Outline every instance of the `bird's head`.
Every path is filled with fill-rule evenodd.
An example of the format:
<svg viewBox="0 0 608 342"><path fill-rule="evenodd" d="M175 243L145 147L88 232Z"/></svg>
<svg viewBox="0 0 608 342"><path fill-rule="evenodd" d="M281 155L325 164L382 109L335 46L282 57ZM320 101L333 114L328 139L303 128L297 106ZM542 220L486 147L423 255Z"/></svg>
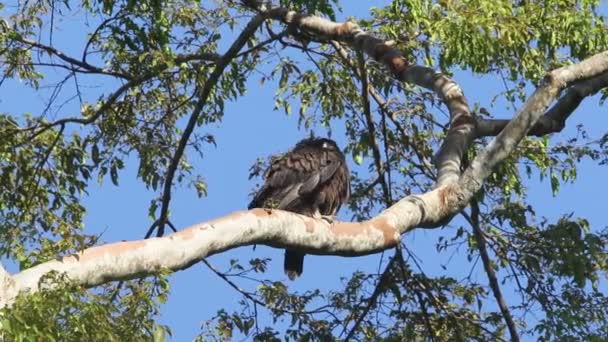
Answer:
<svg viewBox="0 0 608 342"><path fill-rule="evenodd" d="M331 139L325 138L316 138L312 137L314 138L309 138L302 140L296 144L296 149L303 148L315 148L319 149L336 151L340 151L340 150L336 142Z"/></svg>

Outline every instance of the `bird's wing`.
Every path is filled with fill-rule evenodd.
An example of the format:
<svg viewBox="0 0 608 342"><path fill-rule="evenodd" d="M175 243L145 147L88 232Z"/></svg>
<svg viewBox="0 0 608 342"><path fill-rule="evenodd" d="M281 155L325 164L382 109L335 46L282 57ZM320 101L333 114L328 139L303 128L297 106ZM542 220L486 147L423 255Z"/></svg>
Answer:
<svg viewBox="0 0 608 342"><path fill-rule="evenodd" d="M295 207L299 204L302 197L313 192L318 186L329 179L336 171L341 164L334 160L327 162L328 158L313 151L292 151L273 161L267 173L265 184L259 190L250 204L249 208L264 206L268 200L272 200L278 209L287 209Z"/></svg>
<svg viewBox="0 0 608 342"><path fill-rule="evenodd" d="M310 193L316 189L319 185L324 183L328 181L335 173L341 165L341 160L336 160L327 159L322 162L318 169L314 172L311 175L307 180L302 186L299 191L300 194L305 194Z"/></svg>

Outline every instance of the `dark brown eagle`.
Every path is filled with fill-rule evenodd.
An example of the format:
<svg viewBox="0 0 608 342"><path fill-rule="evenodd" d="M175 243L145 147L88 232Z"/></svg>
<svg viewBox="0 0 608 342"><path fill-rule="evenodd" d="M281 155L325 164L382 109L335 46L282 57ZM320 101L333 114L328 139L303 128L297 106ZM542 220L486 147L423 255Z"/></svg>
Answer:
<svg viewBox="0 0 608 342"><path fill-rule="evenodd" d="M257 192L249 205L249 209L256 208L274 208L288 211L317 218L326 217L334 217L342 204L347 202L350 192L350 178L344 155L333 140L324 138L309 138L301 141L289 152L273 159L265 175L265 183ZM284 267L285 272L292 281L301 274L303 270L304 253L293 250L285 250Z"/></svg>

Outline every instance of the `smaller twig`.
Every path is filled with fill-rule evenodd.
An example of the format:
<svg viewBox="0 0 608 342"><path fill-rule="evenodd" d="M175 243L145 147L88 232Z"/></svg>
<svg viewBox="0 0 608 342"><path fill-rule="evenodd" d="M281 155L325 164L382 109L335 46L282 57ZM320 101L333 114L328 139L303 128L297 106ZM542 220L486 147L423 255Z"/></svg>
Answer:
<svg viewBox="0 0 608 342"><path fill-rule="evenodd" d="M88 40L83 50L82 61L82 62L87 64L86 59L88 55L88 50L93 41L99 33L101 30L103 28L112 21L115 20L122 19L120 18L125 17L127 16L119 12L116 15L109 18L105 20L101 23L100 24L91 35Z"/></svg>
<svg viewBox="0 0 608 342"><path fill-rule="evenodd" d="M166 175L164 180L160 212L159 217L160 222L157 228L157 236L160 237L164 235L164 225L167 220L169 211L169 206L174 177L189 140L194 130L200 116L214 87L222 75L225 69L263 22L265 16L259 15L255 15L246 26L227 51L216 63L217 64L202 88L196 87L195 91L199 98L193 109L168 167Z"/></svg>
<svg viewBox="0 0 608 342"><path fill-rule="evenodd" d="M249 49L246 50L236 55L235 58L237 58L246 55L259 49L262 47L282 38L283 37L287 34L287 30L285 30L280 33L273 36L257 44Z"/></svg>
<svg viewBox="0 0 608 342"><path fill-rule="evenodd" d="M376 129L374 121L372 117L369 96L369 80L363 54L359 51L358 55L359 65L359 71L361 82L361 88L362 105L368 130L369 140L372 148L372 152L379 179L383 192L385 204L388 208L392 203L390 191L385 178L385 171L376 135Z"/></svg>
<svg viewBox="0 0 608 342"><path fill-rule="evenodd" d="M245 297L250 300L255 304L260 305L265 308L272 311L276 311L284 313L301 315L302 314L311 314L322 313L333 314L325 309L328 306L322 306L316 309L307 311L300 311L286 310L281 308L275 307L270 307L265 303L259 299L254 296L253 294L242 289L235 283L229 279L228 275L219 271L205 259L200 260L214 273L227 283L230 286Z"/></svg>
<svg viewBox="0 0 608 342"><path fill-rule="evenodd" d="M238 292L254 303L266 307L266 304L258 299L254 297L248 292L242 289L225 275L210 264L206 259L202 259L201 261L214 273L221 278L230 286Z"/></svg>
<svg viewBox="0 0 608 342"><path fill-rule="evenodd" d="M40 49L52 55L56 56L62 60L66 62L84 69L94 73L108 75L118 77L123 79L130 80L134 78L130 75L120 72L104 69L87 63L76 59L67 55L62 52L51 46L46 45L23 38L12 38L16 41L32 47Z"/></svg>
<svg viewBox="0 0 608 342"><path fill-rule="evenodd" d="M507 326L511 337L511 341L516 342L520 341L519 335L515 323L507 305L501 290L486 247L486 243L484 235L479 224L479 220L480 212L477 200L473 199L471 202L471 221L474 234L483 263L485 271L488 277L489 283L500 310Z"/></svg>
<svg viewBox="0 0 608 342"><path fill-rule="evenodd" d="M154 221L146 233L144 239L148 239L152 234L154 231L158 226L160 221L158 219Z"/></svg>
<svg viewBox="0 0 608 342"><path fill-rule="evenodd" d="M144 235L144 239L146 239L150 238L150 237L156 228L161 224L160 219L156 219L158 220L155 220L148 230L145 236ZM174 225L167 219L165 223L166 224L175 232L177 232L177 231Z"/></svg>
<svg viewBox="0 0 608 342"><path fill-rule="evenodd" d="M386 282L389 278L393 265L397 257L393 256L387 265L384 271L380 277L376 286L371 296L366 300L368 304L364 309L355 322L355 323L349 332L344 340L345 342L350 340L354 335L362 322L371 309L371 308L375 306L378 298L383 292ZM344 334L347 326L346 324L343 330L340 335Z"/></svg>
<svg viewBox="0 0 608 342"><path fill-rule="evenodd" d="M382 113L383 118L388 117L403 137L407 137L405 130L396 118L396 113L391 112L388 105L388 101L385 100L375 87L368 85L369 94L374 100ZM416 145L402 138L402 142L409 147L428 170L418 164L414 164L421 172L431 179L435 179L435 177L432 173L433 168L430 162L422 154L418 149ZM330 43L338 53L343 63L346 67L350 68L353 73L362 80L360 72L350 59L346 50L339 42L331 40ZM386 156L387 162L387 168L389 178L390 178L390 171L388 159L388 155ZM388 147L385 136L385 151ZM389 188L391 184L389 179Z"/></svg>
<svg viewBox="0 0 608 342"><path fill-rule="evenodd" d="M420 305L423 315L424 319L424 323L428 333L428 337L429 337L431 341L435 341L436 334L430 322L430 316L427 309L426 302L422 296L419 291L415 290L414 292L417 299ZM403 280L410 278L407 273L407 269L401 248L400 244L397 246L398 252L396 255L397 260L399 264L402 275Z"/></svg>

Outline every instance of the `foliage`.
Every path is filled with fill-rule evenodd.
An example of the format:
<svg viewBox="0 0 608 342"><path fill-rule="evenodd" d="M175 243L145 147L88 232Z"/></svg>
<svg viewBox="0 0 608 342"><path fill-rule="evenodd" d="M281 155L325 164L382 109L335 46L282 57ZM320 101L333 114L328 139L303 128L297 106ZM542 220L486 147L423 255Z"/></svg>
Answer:
<svg viewBox="0 0 608 342"><path fill-rule="evenodd" d="M158 305L165 300L168 289L168 281L161 277L144 282L135 281L127 283L124 291L118 292L111 287L106 287L92 292L71 284L57 274L51 274L42 280L43 284L52 282L60 285L50 290L44 291L29 295L20 294L11 309L3 309L0 314L1 337L7 341L70 341L85 340L122 341L126 339L132 341L148 341L155 336L165 336L157 333L163 330L170 334L169 328L155 324L154 319L158 312Z"/></svg>
<svg viewBox="0 0 608 342"><path fill-rule="evenodd" d="M158 195L150 200L149 214L153 221L160 217L165 185L187 185L201 197L209 191L202 175L192 168L191 160L203 156L204 146L217 144L208 127L221 124L226 106L247 93L246 81L254 78L276 89L275 109L298 115L301 130L344 131L345 150L353 160L352 199L348 206L353 219L367 219L403 196L428 190L434 182L433 154L442 142L447 124L440 99L432 93L394 81L379 63L362 59L353 51L315 40L309 34L269 21L248 40L247 45L230 63L204 103L184 156L174 154L190 115L219 58L254 12L239 2L210 2L191 0L89 0L81 2L65 1L24 2L20 7L1 7L4 19L0 22L1 88L18 82L49 100L43 113L1 113L0 118L0 253L22 269L97 244L100 237L88 235L83 224L87 191L95 181L106 187L118 187L128 160L135 160L138 180ZM593 138L582 126L562 141L555 137L528 138L494 172L477 197L482 209L479 219L499 279L519 301L508 303L521 332L542 340L599 340L608 334L606 286L608 232L568 212L558 219L539 216L528 195L538 178L555 197L564 183L575 182L582 161L605 165L608 160L608 135ZM235 261L227 272L232 280L257 278L257 288L242 291L241 310L223 309L202 330L199 340L227 340L243 336L262 341L343 339L348 336L365 341L412 341L491 340L506 339L506 326L487 284L461 274L428 275L405 246L381 264L385 271L376 273L356 272L343 278L343 290L290 292L284 283L266 279L266 260L252 260L246 268ZM472 105L479 117L492 118L485 106L496 112L513 112L547 70L576 61L608 48L608 34L598 1L582 0L505 1L394 0L358 23L365 29L395 44L412 62L429 65L447 74L470 72L503 82L504 89ZM158 307L169 291L164 277L143 282L131 281L121 290L110 284L90 291L68 284L32 295L21 295L13 307L0 313L4 338L11 340L145 340L164 337L165 328L155 323ZM435 231L436 250L443 255L463 254L471 269L478 268L479 250L467 209L448 229ZM86 40L78 51L57 51L54 42L65 17L90 17ZM295 10L335 18L340 9L338 1L309 0L283 1L275 2ZM64 111L59 99L66 88L71 92L67 101L77 102L80 114ZM368 110L361 91L363 79L368 79L373 91L372 110ZM469 161L489 139L479 139L467 153ZM175 178L167 179L172 160L178 160ZM264 160L252 167L252 176L260 176ZM87 82L104 86L90 89L78 85ZM273 323L265 326L258 315L266 315Z"/></svg>

